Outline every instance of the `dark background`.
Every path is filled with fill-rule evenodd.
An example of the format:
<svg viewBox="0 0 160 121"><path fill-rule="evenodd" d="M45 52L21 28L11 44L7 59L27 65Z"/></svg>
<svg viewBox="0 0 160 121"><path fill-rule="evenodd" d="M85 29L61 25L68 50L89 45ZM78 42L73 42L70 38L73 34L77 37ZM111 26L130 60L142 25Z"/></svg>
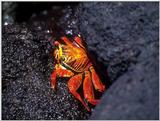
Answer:
<svg viewBox="0 0 160 121"><path fill-rule="evenodd" d="M159 2L75 2L71 3L49 2L2 2L2 88L2 119L22 119L30 119L34 120L43 119L107 119L159 119L159 67L158 69L159 55ZM108 88L101 99L101 103L95 107L93 111L89 113L84 109L80 102L76 100L68 91L67 84L67 79L58 79L57 91L53 91L50 87L50 75L53 69L53 61L52 52L54 47L53 42L60 37L65 35L69 37L72 37L80 33L87 44L89 52L96 64L97 71L102 74L103 81L107 83Z"/></svg>

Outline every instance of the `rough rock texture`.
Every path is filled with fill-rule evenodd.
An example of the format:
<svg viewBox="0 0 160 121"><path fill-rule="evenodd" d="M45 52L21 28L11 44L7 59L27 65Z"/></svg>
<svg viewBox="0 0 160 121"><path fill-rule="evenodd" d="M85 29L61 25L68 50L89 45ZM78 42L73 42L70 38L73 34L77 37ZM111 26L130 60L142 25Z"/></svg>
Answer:
<svg viewBox="0 0 160 121"><path fill-rule="evenodd" d="M3 5L2 10L2 24L4 25L13 24L15 21L15 13L14 9L16 8L16 4L13 2L2 2L2 7Z"/></svg>
<svg viewBox="0 0 160 121"><path fill-rule="evenodd" d="M86 41L91 52L92 52L98 56L98 61L104 65L108 66L109 75L113 84L103 96L101 104L97 106L90 119L153 119L158 119L159 110L158 105L158 98L159 94L158 90L159 86L158 71L158 55L159 23L158 14L159 16L158 7L159 3L126 3L122 2L110 3L95 3L82 3L78 13L79 17L79 22L78 20L79 27Z"/></svg>
<svg viewBox="0 0 160 121"><path fill-rule="evenodd" d="M19 119L23 120L36 119L46 119L44 120L51 119L87 119L88 115L89 115L85 109L80 107L83 106L68 92L68 88L66 83L66 79L58 80L57 90L53 91L50 86L50 75L53 69L53 59L51 55L51 51L54 47L52 43L54 41L50 33L47 33L44 27L40 26L42 23L40 24L35 24L39 26L32 26L34 28L29 28L25 25L13 25L3 26L2 49L2 69L3 67L2 76L2 81L3 85L2 90L2 119L18 120Z"/></svg>

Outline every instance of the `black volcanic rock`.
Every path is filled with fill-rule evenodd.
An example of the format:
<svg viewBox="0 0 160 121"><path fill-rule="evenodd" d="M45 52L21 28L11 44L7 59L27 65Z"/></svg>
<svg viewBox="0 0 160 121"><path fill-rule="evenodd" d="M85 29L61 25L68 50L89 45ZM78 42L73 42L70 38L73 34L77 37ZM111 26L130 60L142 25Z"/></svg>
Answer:
<svg viewBox="0 0 160 121"><path fill-rule="evenodd" d="M158 90L159 86L158 71L158 53L159 25L159 16L158 2L152 3L142 2L138 3L134 2L129 3L125 2L103 3L99 3L96 2L92 3L82 3L78 10L79 19L78 24L81 31L88 45L90 51L96 55L98 62L107 67L108 72L110 77L113 84L106 92L103 97L100 105L97 106L90 119L102 120L113 119L158 119L158 111L159 113L158 104L158 99L159 95Z"/></svg>
<svg viewBox="0 0 160 121"><path fill-rule="evenodd" d="M67 85L67 79L59 79L58 82L56 91L52 90L50 84L50 75L53 69L53 58L51 54L53 47L53 38L50 33L46 33L46 30L43 30L43 26L39 26L42 24L38 24L38 28L42 27L41 31L34 26L29 28L25 25L21 25L15 24L17 25L13 25L3 26L2 49L2 69L3 67L2 76L2 119L12 119L16 120L20 119L26 120L41 119L45 120L50 119L87 119L89 114L84 108L81 108L81 103L79 102L69 93Z"/></svg>

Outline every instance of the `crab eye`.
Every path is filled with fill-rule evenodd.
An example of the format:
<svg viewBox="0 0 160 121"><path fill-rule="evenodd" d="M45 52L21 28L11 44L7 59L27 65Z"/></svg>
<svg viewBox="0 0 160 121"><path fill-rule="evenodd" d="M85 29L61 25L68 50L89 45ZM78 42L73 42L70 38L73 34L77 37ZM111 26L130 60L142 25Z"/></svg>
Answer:
<svg viewBox="0 0 160 121"><path fill-rule="evenodd" d="M59 44L58 40L57 42L56 40L54 43L55 46L58 46Z"/></svg>

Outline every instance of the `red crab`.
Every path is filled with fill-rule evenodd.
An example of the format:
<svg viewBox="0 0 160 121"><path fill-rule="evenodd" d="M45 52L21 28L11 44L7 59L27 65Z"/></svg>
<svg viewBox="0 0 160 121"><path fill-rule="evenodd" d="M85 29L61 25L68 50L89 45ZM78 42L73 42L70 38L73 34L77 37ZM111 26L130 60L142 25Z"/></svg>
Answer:
<svg viewBox="0 0 160 121"><path fill-rule="evenodd" d="M59 41L55 41L54 43L55 45L54 56L55 62L54 69L51 75L51 86L54 90L55 89L56 83L56 77L70 77L69 81L68 82L68 87L71 94L75 96L75 98L79 100L89 112L90 110L90 108L88 106L77 91L81 84L83 84L83 89L84 97L90 104L95 105L100 101L94 97L94 92L93 87L100 92L104 92L105 88L95 70L92 63L89 58L87 54L87 51L84 44L83 44L82 40L79 36L75 36L77 37L74 37L74 41L72 42L66 37L62 37Z"/></svg>

